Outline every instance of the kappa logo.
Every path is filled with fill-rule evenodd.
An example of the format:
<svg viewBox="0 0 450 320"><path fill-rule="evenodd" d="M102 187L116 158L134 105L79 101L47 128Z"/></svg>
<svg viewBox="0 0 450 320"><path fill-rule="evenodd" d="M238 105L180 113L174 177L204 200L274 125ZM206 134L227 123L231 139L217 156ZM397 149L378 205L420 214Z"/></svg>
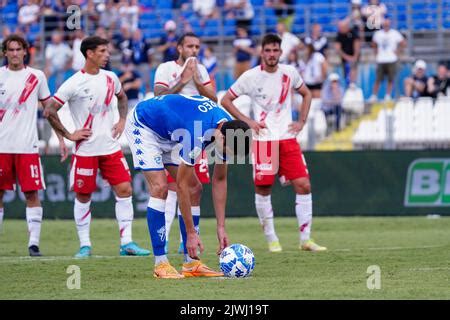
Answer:
<svg viewBox="0 0 450 320"><path fill-rule="evenodd" d="M264 163L262 164L257 164L256 167L257 170L266 171L271 171L272 169L273 168L271 163L267 164L269 163Z"/></svg>
<svg viewBox="0 0 450 320"><path fill-rule="evenodd" d="M77 174L83 176L93 176L94 174L94 173L93 169L77 168Z"/></svg>
<svg viewBox="0 0 450 320"><path fill-rule="evenodd" d="M162 228L161 226L161 228L157 230L157 232L159 236L161 241L165 241L166 237L166 229L164 225Z"/></svg>

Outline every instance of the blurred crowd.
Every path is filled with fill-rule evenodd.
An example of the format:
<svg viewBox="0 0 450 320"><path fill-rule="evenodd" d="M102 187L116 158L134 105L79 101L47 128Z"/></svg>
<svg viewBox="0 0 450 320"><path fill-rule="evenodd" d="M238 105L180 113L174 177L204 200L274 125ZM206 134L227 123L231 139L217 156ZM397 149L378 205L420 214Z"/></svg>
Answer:
<svg viewBox="0 0 450 320"><path fill-rule="evenodd" d="M13 32L24 35L30 41L30 51L26 62L35 66L37 50L43 50L45 59L41 67L49 78L54 79L54 88L58 86L68 77L68 73L80 70L84 64L84 58L79 49L81 41L85 35L84 28L69 31L67 24L67 8L74 4L82 10L81 14L88 13L89 24L95 34L110 40L111 52L117 58L115 66L111 61L107 68L117 71L131 105L152 89L151 71L160 63L177 59L177 42L180 35L193 30L188 19L167 19L162 27L164 32L157 41L147 38L140 28L140 15L162 5L169 9L185 11L189 9L197 16L202 27L210 19L216 19L221 15L226 19L236 19L235 32L230 41L234 69L232 74L235 80L245 71L259 64L259 50L258 39L252 34L251 23L255 16L255 4L273 8L278 18L275 28L267 31L276 32L282 39L283 54L280 62L296 66L315 99L319 100L324 114L331 119L334 130L340 130L346 101L350 96L356 104L377 103L381 82L387 81L385 101L393 100L393 89L403 51L407 45L406 37L391 26L391 20L386 5L379 0L371 0L363 4L361 0L348 0L348 14L337 23L336 35L324 34L321 24L315 23L306 34L296 34L291 31L295 0L176 0L167 2L156 0L143 1L133 0L18 0L17 27L13 31L11 25L2 25L1 39ZM426 96L435 98L441 95L450 95L449 67L447 62L441 62L436 70L431 70L423 59L417 59L411 68L411 75L404 80L403 87L396 92L402 91L405 96L416 98ZM357 81L362 47L372 47L376 74L370 98L365 102ZM214 80L221 64L225 64L216 53L218 41L213 39L203 44L199 59ZM44 27L44 33L32 38L34 31ZM333 64L330 59L339 56L340 65ZM0 0L2 8L12 1ZM45 38L41 40L40 35L45 34Z"/></svg>

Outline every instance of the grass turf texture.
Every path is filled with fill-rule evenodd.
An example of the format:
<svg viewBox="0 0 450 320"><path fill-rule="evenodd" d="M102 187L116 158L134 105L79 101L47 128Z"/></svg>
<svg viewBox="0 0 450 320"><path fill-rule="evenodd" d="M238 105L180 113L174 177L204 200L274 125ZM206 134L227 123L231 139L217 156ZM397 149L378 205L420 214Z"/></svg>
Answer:
<svg viewBox="0 0 450 320"><path fill-rule="evenodd" d="M450 218L430 219L423 217L382 217L370 218L316 217L313 224L313 235L319 244L327 246L330 251L323 253L300 252L298 248L297 222L295 218L279 218L275 219L276 229L283 248L283 253L269 253L257 218L231 218L227 220L227 230L232 243L240 242L250 247L255 254L256 266L251 278L237 279L193 278L178 280L155 279L152 275L154 257L120 257L117 224L115 220L94 218L91 225L91 238L94 256L86 260L79 260L72 258L79 247L74 222L69 220L43 220L40 249L45 256L40 258L28 258L26 221L5 219L0 238L0 299L218 299L233 300L244 299L450 299ZM202 219L201 224L202 240L206 249L201 259L211 267L218 269L218 258L215 254L217 244L214 219ZM146 220L140 218L133 223L133 239L146 248L150 248ZM176 253L178 246L178 224L175 220L172 228L169 259L177 269L181 268L182 256ZM377 264L381 270L381 290L371 290L367 289L367 267ZM69 290L66 285L69 275L66 271L69 265L78 265L81 271L81 289Z"/></svg>

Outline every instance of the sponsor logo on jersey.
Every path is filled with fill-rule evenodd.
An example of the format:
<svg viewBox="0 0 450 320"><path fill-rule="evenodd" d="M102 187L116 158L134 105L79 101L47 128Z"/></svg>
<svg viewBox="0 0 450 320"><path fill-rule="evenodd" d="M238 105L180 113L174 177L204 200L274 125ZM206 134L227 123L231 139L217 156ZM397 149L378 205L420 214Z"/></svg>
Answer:
<svg viewBox="0 0 450 320"><path fill-rule="evenodd" d="M256 164L256 169L259 170L263 171L272 170L272 168L273 168L271 163L264 163L262 164Z"/></svg>

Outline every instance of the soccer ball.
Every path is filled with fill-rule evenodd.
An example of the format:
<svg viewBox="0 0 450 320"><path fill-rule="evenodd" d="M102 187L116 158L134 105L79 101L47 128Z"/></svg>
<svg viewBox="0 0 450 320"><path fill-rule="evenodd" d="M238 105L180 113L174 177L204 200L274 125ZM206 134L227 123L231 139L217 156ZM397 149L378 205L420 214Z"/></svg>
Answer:
<svg viewBox="0 0 450 320"><path fill-rule="evenodd" d="M224 249L220 255L219 261L221 270L226 277L231 277L240 278L249 276L253 270L255 265L255 258L253 253L247 246L240 244L232 244Z"/></svg>

